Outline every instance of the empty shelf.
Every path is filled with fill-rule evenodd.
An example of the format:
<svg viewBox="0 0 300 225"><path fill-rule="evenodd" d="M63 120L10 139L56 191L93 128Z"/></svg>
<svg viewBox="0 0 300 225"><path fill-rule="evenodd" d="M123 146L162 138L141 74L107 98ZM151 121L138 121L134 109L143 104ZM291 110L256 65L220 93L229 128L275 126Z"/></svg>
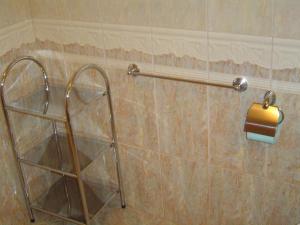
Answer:
<svg viewBox="0 0 300 225"><path fill-rule="evenodd" d="M80 194L76 179L64 177L62 177L57 181L50 187L46 193L36 199L32 204L33 209L48 213L53 215L57 215L80 223L85 223ZM89 214L90 220L104 207L110 202L118 191L116 184L104 184L92 182L83 179L83 181ZM68 198L66 194L67 189Z"/></svg>
<svg viewBox="0 0 300 225"><path fill-rule="evenodd" d="M44 89L40 89L28 96L23 97L10 103L6 103L6 109L31 115L53 120L64 122L66 121L65 108L65 86L55 85L57 86L50 86L49 91L48 102ZM70 114L72 115L79 112L87 105L103 96L106 92L101 88L95 88L91 89L85 88L78 88L74 87L74 90L71 96L71 100L72 106L70 110Z"/></svg>
<svg viewBox="0 0 300 225"><path fill-rule="evenodd" d="M20 156L20 162L33 166L42 167L49 170L55 171L61 174L72 176L71 174L74 174L72 160L66 135L61 133L57 134L57 140L54 134L48 138L44 140L36 146L29 150L24 154ZM74 137L76 148L77 148L81 171L82 171L103 152L111 150L112 144L110 141L98 139L83 137L74 135ZM57 143L61 151L61 155L57 149Z"/></svg>

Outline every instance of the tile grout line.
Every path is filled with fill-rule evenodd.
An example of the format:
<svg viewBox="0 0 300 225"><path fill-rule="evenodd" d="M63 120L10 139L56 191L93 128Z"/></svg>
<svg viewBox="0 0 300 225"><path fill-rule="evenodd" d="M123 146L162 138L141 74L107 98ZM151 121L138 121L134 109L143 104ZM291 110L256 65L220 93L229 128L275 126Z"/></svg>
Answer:
<svg viewBox="0 0 300 225"><path fill-rule="evenodd" d="M274 16L275 10L275 4L274 0L271 0L271 6L272 10L271 15L271 43L271 58L269 75L270 89L273 89L273 72L274 56L274 44L275 28L275 19L274 21L275 14Z"/></svg>
<svg viewBox="0 0 300 225"><path fill-rule="evenodd" d="M163 198L164 194L164 189L161 181L163 180L162 164L161 145L160 140L159 123L158 104L157 82L159 82L157 80L153 80L154 90L154 96L155 118L156 126L157 142L159 162L160 169L159 167L160 177L160 182L159 187L160 185L160 191L162 196L161 201L162 213L160 216L163 218L165 218L165 204ZM150 0L150 32L151 46L151 50L152 56L151 58L152 62L151 64L152 70L153 73L155 69L154 52L154 47L153 28L153 22L152 24L153 16L152 3Z"/></svg>
<svg viewBox="0 0 300 225"><path fill-rule="evenodd" d="M206 223L210 224L209 223L211 205L210 200L211 193L210 192L210 181L209 174L210 154L210 100L209 96L210 88L208 85L206 88L207 109L207 166L206 164L207 169L206 174L207 172L207 200L208 208L207 212ZM209 65L210 60L209 47L210 42L209 33L209 0L206 0L206 25L207 33L206 31L207 37L207 69L208 79L210 79L210 63Z"/></svg>

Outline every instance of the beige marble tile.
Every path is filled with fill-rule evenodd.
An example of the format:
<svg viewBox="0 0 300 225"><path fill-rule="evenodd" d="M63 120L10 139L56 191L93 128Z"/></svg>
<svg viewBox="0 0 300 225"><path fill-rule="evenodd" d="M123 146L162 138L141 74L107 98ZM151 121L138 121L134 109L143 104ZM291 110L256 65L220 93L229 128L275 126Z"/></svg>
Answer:
<svg viewBox="0 0 300 225"><path fill-rule="evenodd" d="M158 143L156 125L156 116L152 110L153 109L148 109L134 102L125 101L120 98L115 98L114 101L115 107L116 121L118 134L120 142L141 147L142 147L156 151L158 150Z"/></svg>
<svg viewBox="0 0 300 225"><path fill-rule="evenodd" d="M127 147L123 145L121 147L122 156L123 154L122 160L124 179L125 192L126 196L127 204L135 208L159 217L163 217L163 208L162 201L163 195L162 190L161 167L159 154L154 152L141 149L136 149L131 147Z"/></svg>
<svg viewBox="0 0 300 225"><path fill-rule="evenodd" d="M129 0L125 1L119 0L102 0L100 4L103 14L103 22L109 24L120 24L127 25L146 26L150 26L150 11L151 13L150 2L152 1L146 0L142 1L134 0Z"/></svg>
<svg viewBox="0 0 300 225"><path fill-rule="evenodd" d="M168 154L184 158L195 159L200 159L206 161L207 157L208 136L207 109L207 90L205 86L194 84L177 82L171 81L157 80L156 92L158 121L160 144L161 151Z"/></svg>
<svg viewBox="0 0 300 225"><path fill-rule="evenodd" d="M269 147L268 155L268 159L267 170L269 176L274 177L279 177L283 180L290 182L299 184L300 178L300 171L299 162L300 158L299 147L299 133L300 131L299 126L300 120L299 118L300 100L298 95L284 94L277 92L277 104L281 107L285 114L285 119L283 123L281 133L277 143Z"/></svg>
<svg viewBox="0 0 300 225"><path fill-rule="evenodd" d="M70 18L68 10L69 6L64 3L66 3L65 1L55 0L45 0L41 1L37 0L30 0L30 5L32 17L35 19L61 19L61 20Z"/></svg>
<svg viewBox="0 0 300 225"><path fill-rule="evenodd" d="M209 31L215 32L230 33L251 35L260 36L272 36L272 1L270 0L208 0Z"/></svg>
<svg viewBox="0 0 300 225"><path fill-rule="evenodd" d="M16 23L21 22L27 19L30 19L30 12L29 1L27 0L2 0L1 2L0 15L0 28L8 26Z"/></svg>
<svg viewBox="0 0 300 225"><path fill-rule="evenodd" d="M264 204L263 204L264 224L271 225L294 224L298 224L300 220L299 209L300 195L299 186L288 184L282 181L282 179L267 179L265 182Z"/></svg>
<svg viewBox="0 0 300 225"><path fill-rule="evenodd" d="M50 80L51 79L58 80L63 83L66 83L68 79L67 74L66 63L63 56L63 46L54 42L48 41L41 41L37 40L36 42L36 46L34 51L33 54L36 58L38 60L42 63L46 70L47 74Z"/></svg>
<svg viewBox="0 0 300 225"><path fill-rule="evenodd" d="M165 219L166 218L179 224L191 224L189 225L198 224L207 225L208 193L208 185L207 164L200 161L189 161L169 155L162 155L161 159L162 167L163 194L164 208Z"/></svg>
<svg viewBox="0 0 300 225"><path fill-rule="evenodd" d="M241 135L243 135L241 131L241 114L239 109L240 105L239 93L231 90L218 88L214 87L209 87L208 91L209 97L209 141L210 145L209 150L209 159L210 163L224 167L242 170L243 166L244 152L241 146Z"/></svg>
<svg viewBox="0 0 300 225"><path fill-rule="evenodd" d="M270 73L270 68L266 68L258 65L252 64L248 62L244 62L243 64L239 64L233 63L232 66L232 73L238 75L242 76L260 78L269 79ZM271 58L270 61L271 63Z"/></svg>
<svg viewBox="0 0 300 225"><path fill-rule="evenodd" d="M123 60L131 62L135 62L150 63L148 64L152 63L152 55L144 52L133 49L129 50L121 49L123 48L115 47L117 48L107 49L106 49L105 53L108 60Z"/></svg>
<svg viewBox="0 0 300 225"><path fill-rule="evenodd" d="M203 60L198 59L195 57L191 57L186 55L182 57L176 56L175 54L171 53L167 54L153 55L153 61L155 65L161 65L165 66L182 68L195 70L196 71L203 71L205 74L207 71L207 62ZM159 48L159 47L154 44L154 48ZM199 56L200 54L200 48L199 50Z"/></svg>
<svg viewBox="0 0 300 225"><path fill-rule="evenodd" d="M158 150L158 139L155 110L154 91L154 81L151 79L139 77L134 78L127 75L126 71L122 69L109 69L108 73L111 83L114 108L116 119L117 129L119 140L122 143L132 145L146 149L150 149L156 151Z"/></svg>
<svg viewBox="0 0 300 225"><path fill-rule="evenodd" d="M250 175L240 173L235 171L212 166L210 166L209 169L209 220L208 225L238 225L243 224L252 225L263 224L263 196L264 192L263 185L263 179L261 178Z"/></svg>
<svg viewBox="0 0 300 225"><path fill-rule="evenodd" d="M206 30L206 0L189 0L185 1L175 0L166 0L162 1L156 0L152 0L151 3L152 14L151 21L151 25L155 27L159 27L179 29L196 30Z"/></svg>
<svg viewBox="0 0 300 225"><path fill-rule="evenodd" d="M300 37L300 33L298 28L300 24L298 17L299 17L300 3L299 1L295 0L288 0L284 1L280 0L274 0L274 36L278 38L299 39Z"/></svg>
<svg viewBox="0 0 300 225"><path fill-rule="evenodd" d="M213 0L208 2L208 18L209 16L208 29L211 32L208 37L209 41L208 47L209 51L209 71L212 73L217 72L253 77L268 79L270 74L272 55L272 0L247 0L243 1L239 0ZM258 50L258 47L251 43L249 35L253 36L260 36L264 42L263 47ZM247 35L249 36L238 36L240 35ZM233 38L233 36L237 36L238 38ZM221 34L222 38L219 38Z"/></svg>
<svg viewBox="0 0 300 225"><path fill-rule="evenodd" d="M209 72L226 73L232 74L233 72L233 63L232 61L228 59L228 60L221 61L217 61L213 62L214 61L209 61ZM211 52L211 48L209 51Z"/></svg>
<svg viewBox="0 0 300 225"><path fill-rule="evenodd" d="M300 68L295 68L291 69L274 69L272 72L272 80L281 81L286 81L294 83L299 83L300 81Z"/></svg>
<svg viewBox="0 0 300 225"><path fill-rule="evenodd" d="M67 10L69 17L68 19L73 21L94 22L101 22L103 13L102 9L100 6L100 2L102 1L96 0L84 0L86 1L78 0L64 0L60 1L60 4L64 4L68 6Z"/></svg>
<svg viewBox="0 0 300 225"><path fill-rule="evenodd" d="M77 43L72 43L74 44L69 44L63 45L63 47L64 53L68 53L78 55L91 56L100 57L104 57L104 50L96 47L95 46L87 45L81 45ZM99 41L103 41L102 42L104 41L100 39Z"/></svg>

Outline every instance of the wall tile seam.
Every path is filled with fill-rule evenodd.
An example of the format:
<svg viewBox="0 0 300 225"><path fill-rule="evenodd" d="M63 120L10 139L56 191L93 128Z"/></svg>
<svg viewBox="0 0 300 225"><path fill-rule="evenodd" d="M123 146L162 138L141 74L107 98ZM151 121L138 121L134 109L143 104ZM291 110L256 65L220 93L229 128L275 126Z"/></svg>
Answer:
<svg viewBox="0 0 300 225"><path fill-rule="evenodd" d="M272 42L271 57L271 65L269 78L270 80L270 89L274 88L273 87L273 71L274 55L274 42L275 26L275 11L274 9L275 5L275 1L273 0L271 0L271 6L272 4L271 9L272 7L271 11L272 11L271 21L272 19L271 23L272 29L271 27L272 36L271 34L272 38Z"/></svg>

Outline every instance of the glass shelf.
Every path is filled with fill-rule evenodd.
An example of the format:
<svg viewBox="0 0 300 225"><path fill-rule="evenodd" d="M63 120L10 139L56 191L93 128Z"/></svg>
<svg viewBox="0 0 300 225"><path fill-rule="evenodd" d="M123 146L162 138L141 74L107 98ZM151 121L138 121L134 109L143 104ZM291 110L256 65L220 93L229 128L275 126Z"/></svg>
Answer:
<svg viewBox="0 0 300 225"><path fill-rule="evenodd" d="M52 214L61 216L65 218L69 219L83 223L85 222L84 216L82 208L81 198L78 186L76 179L71 178L67 177L61 177L49 187L48 190L38 197L36 199L32 204L32 208L39 211L47 212ZM118 191L116 184L106 184L91 182L87 180L83 180L84 187L87 203L89 214L89 218L91 219L103 208L112 200ZM66 196L66 189L68 194Z"/></svg>
<svg viewBox="0 0 300 225"><path fill-rule="evenodd" d="M65 87L61 85L54 86L49 86L49 97L47 102L47 100L45 92L43 88L40 89L30 95L20 98L19 99L6 104L6 109L9 110L23 113L44 118L57 121L64 122L66 121L65 108ZM74 87L72 92L71 99L72 107L69 108L71 116L79 112L87 105L105 95L106 91L102 88L94 88Z"/></svg>
<svg viewBox="0 0 300 225"><path fill-rule="evenodd" d="M66 135L62 133L58 133L57 138L54 134L49 137L34 147L26 151L23 155L19 156L21 162L33 166L41 166L45 169L52 169L69 173L74 174L72 160ZM79 157L81 171L88 167L97 157L106 151L112 151L112 142L102 139L89 138L76 135L74 137L75 143L78 153L78 159ZM59 153L58 148L61 150L61 154Z"/></svg>

